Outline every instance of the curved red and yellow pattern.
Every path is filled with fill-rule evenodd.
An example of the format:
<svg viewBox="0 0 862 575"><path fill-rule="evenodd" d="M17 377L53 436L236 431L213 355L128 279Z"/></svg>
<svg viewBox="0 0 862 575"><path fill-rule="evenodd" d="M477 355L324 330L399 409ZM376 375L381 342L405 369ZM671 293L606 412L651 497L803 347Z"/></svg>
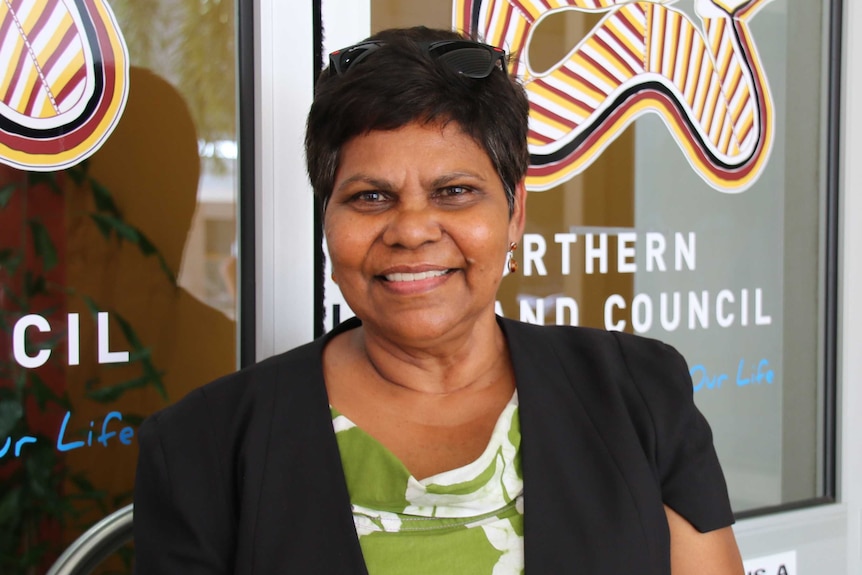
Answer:
<svg viewBox="0 0 862 575"><path fill-rule="evenodd" d="M774 108L768 82L747 24L753 14L773 0L695 0L695 10L702 23L699 27L684 13L670 7L677 0L649 1L617 0L456 0L453 15L456 28L476 33L488 43L504 47L518 56L511 70L522 78L531 104L529 138L531 161L526 187L536 192L551 189L585 170L624 129L643 113L657 113L664 121L695 171L713 188L728 193L742 192L756 181L767 162L773 144ZM534 28L546 16L564 10L604 13L600 22L552 69L537 74L529 65L529 48Z"/></svg>
<svg viewBox="0 0 862 575"><path fill-rule="evenodd" d="M24 170L51 171L73 166L94 153L112 132L123 112L129 88L128 57L126 45L109 5L103 0L0 0L0 162Z"/></svg>

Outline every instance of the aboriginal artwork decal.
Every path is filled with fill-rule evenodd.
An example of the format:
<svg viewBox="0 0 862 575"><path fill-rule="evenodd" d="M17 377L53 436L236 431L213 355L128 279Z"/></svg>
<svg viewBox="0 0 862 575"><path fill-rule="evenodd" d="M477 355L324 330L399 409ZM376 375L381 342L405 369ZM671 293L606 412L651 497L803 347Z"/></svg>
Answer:
<svg viewBox="0 0 862 575"><path fill-rule="evenodd" d="M455 28L476 34L490 44L505 47L516 56L511 71L522 78L531 104L529 141L531 158L526 187L533 191L549 190L582 172L640 115L653 112L661 117L695 171L712 187L727 194L744 191L759 178L771 152L774 128L773 101L747 22L770 0L693 0L700 26L682 12L670 6L678 0L455 0L453 14ZM530 67L529 49L532 35L541 19L564 9L604 14L599 22L562 60L545 72L538 73Z"/></svg>
<svg viewBox="0 0 862 575"><path fill-rule="evenodd" d="M93 154L113 131L123 111L129 87L127 47L111 10L105 0L0 0L0 162L24 170L49 171L71 167Z"/></svg>

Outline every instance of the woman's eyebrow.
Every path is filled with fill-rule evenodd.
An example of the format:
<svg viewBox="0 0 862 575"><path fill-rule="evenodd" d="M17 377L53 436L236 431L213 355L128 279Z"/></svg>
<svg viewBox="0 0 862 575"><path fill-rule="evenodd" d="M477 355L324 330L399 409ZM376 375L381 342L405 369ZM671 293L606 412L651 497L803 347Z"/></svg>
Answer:
<svg viewBox="0 0 862 575"><path fill-rule="evenodd" d="M337 186L336 191L339 191L353 183L360 182L368 185L376 190L385 191L392 191L393 187L391 183L387 181L372 177L362 173L358 173L349 177L343 181Z"/></svg>
<svg viewBox="0 0 862 575"><path fill-rule="evenodd" d="M477 173L469 171L456 171L439 176L430 182L430 188L436 188L444 186L455 180L462 178L468 178L480 181L481 182L485 182L485 178Z"/></svg>

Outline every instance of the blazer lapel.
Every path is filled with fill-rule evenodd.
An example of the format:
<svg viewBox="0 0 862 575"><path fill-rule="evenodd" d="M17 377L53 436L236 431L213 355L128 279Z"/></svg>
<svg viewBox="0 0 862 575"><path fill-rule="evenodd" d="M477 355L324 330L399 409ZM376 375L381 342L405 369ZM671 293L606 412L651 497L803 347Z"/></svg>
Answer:
<svg viewBox="0 0 862 575"><path fill-rule="evenodd" d="M610 381L617 376L598 356L603 353L597 341L565 342L560 331L502 319L501 323L508 340L518 388L522 436L522 457L525 491L525 560L527 573L575 573L594 574L653 573L655 538L645 532L644 513L651 519L664 518L660 499L636 436L628 421L623 404ZM578 330L578 337L589 336L589 330Z"/></svg>
<svg viewBox="0 0 862 575"><path fill-rule="evenodd" d="M261 486L259 518L255 536L255 573L265 574L288 573L368 575L351 514L351 507L331 418L323 377L321 357L323 348L332 333L306 347L309 352L282 369L272 417L264 478Z"/></svg>

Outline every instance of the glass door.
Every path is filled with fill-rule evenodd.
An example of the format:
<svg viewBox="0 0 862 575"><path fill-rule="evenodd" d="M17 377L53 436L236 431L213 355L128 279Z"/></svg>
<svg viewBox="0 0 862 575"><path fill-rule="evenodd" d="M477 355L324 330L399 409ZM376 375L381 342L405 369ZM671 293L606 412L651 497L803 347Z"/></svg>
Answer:
<svg viewBox="0 0 862 575"><path fill-rule="evenodd" d="M90 2L6 2L0 8L0 272L0 337L4 351L0 374L0 573L42 573L65 545L103 516L131 502L137 452L135 434L143 417L182 398L188 391L237 368L239 155L237 2L230 0L97 0ZM124 550L106 570L128 573L132 551Z"/></svg>

